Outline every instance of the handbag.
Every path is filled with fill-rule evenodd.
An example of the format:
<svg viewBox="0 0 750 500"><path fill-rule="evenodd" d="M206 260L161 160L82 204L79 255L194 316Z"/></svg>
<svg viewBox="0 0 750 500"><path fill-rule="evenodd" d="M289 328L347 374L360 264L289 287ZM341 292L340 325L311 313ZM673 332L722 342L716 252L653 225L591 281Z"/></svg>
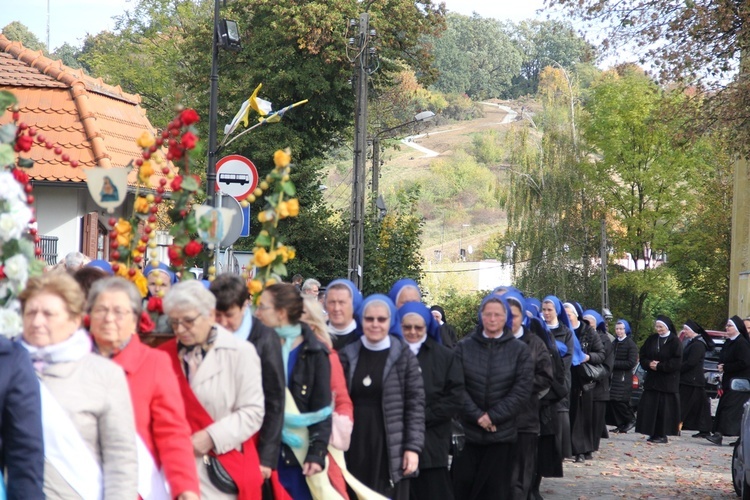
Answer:
<svg viewBox="0 0 750 500"><path fill-rule="evenodd" d="M592 382L596 382L604 379L607 374L606 366L602 365L596 365L586 362L579 365L580 368L579 373L581 380L584 384Z"/></svg>
<svg viewBox="0 0 750 500"><path fill-rule="evenodd" d="M239 490L235 482L219 461L218 458L212 455L204 455L203 460L205 465L206 465L208 476L212 484L220 491L227 494L238 494Z"/></svg>

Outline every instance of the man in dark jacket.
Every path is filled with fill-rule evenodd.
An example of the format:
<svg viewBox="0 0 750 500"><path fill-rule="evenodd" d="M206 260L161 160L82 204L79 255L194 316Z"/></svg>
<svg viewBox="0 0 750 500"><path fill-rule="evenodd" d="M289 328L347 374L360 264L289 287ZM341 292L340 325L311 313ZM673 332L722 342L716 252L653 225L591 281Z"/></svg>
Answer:
<svg viewBox="0 0 750 500"><path fill-rule="evenodd" d="M514 337L524 342L529 347L534 367L533 388L530 396L523 406L517 419L518 425L517 455L514 467L513 478L514 498L525 499L529 497L536 469L538 436L540 432L539 399L548 392L553 381L553 374L552 363L545 342L523 325L525 305L522 297L508 293L505 297L508 301L513 318L512 329Z"/></svg>
<svg viewBox="0 0 750 500"><path fill-rule="evenodd" d="M361 330L356 321L354 315L363 299L362 295L353 282L346 279L335 279L327 285L324 301L324 307L328 315L328 331L331 336L334 349L338 352L361 337Z"/></svg>
<svg viewBox="0 0 750 500"><path fill-rule="evenodd" d="M19 343L15 343L0 335L0 404L2 408L0 415L0 472L4 472L7 482L7 500L40 500L44 498L43 485L44 452L39 384L26 351Z"/></svg>
<svg viewBox="0 0 750 500"><path fill-rule="evenodd" d="M257 446L261 471L265 480L269 478L272 470L277 468L279 458L283 423L285 395L285 378L281 350L281 344L275 332L253 316L249 306L249 293L243 278L227 273L218 275L210 286L210 290L216 297L216 322L241 339L250 341L255 347L261 362L265 412L263 422L259 433Z"/></svg>
<svg viewBox="0 0 750 500"><path fill-rule="evenodd" d="M513 491L508 486L511 482L517 435L517 416L530 396L533 383L533 361L527 345L512 335L512 315L505 299L496 295L488 295L480 305L480 324L473 334L459 342L455 355L463 366L465 385L464 406L461 417L466 433L466 444L463 452L454 459L452 470L455 497L468 500L513 498Z"/></svg>

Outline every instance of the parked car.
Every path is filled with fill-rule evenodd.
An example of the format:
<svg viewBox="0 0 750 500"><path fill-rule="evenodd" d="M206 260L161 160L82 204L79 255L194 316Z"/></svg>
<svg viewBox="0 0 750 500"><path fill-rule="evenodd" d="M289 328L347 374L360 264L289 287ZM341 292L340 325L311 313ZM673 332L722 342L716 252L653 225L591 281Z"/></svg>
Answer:
<svg viewBox="0 0 750 500"><path fill-rule="evenodd" d="M734 447L731 466L732 478L733 484L736 494L744 500L750 500L750 457L750 405L745 404L743 412L739 441ZM740 392L750 392L750 380L738 378L732 380L731 385L732 390Z"/></svg>
<svg viewBox="0 0 750 500"><path fill-rule="evenodd" d="M633 369L632 382L632 388L630 404L631 408L637 410L638 405L643 392L643 384L645 380L646 372L641 366L639 362Z"/></svg>

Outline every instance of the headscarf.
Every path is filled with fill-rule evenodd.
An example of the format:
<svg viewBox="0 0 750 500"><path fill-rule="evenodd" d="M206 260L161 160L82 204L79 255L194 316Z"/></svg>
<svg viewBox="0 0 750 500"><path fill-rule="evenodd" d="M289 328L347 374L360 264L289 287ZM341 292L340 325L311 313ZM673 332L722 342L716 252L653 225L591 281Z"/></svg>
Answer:
<svg viewBox="0 0 750 500"><path fill-rule="evenodd" d="M443 323L447 323L446 315L445 314L444 310L441 306L437 305L432 305L434 306L430 307L430 311L438 311L441 315L442 321Z"/></svg>
<svg viewBox="0 0 750 500"><path fill-rule="evenodd" d="M113 276L114 272L110 263L104 260L100 259L95 259L86 264L84 267L93 267L98 268L106 272L108 275Z"/></svg>
<svg viewBox="0 0 750 500"><path fill-rule="evenodd" d="M534 297L526 297L525 300L527 306L527 310L533 313L533 315L543 320L540 315L541 315L541 301ZM535 308L535 313L533 312Z"/></svg>
<svg viewBox="0 0 750 500"><path fill-rule="evenodd" d="M703 340L708 350L713 350L715 347L715 343L702 326L696 322L691 319L688 319L685 324L685 326L695 333L699 335Z"/></svg>
<svg viewBox="0 0 750 500"><path fill-rule="evenodd" d="M509 304L515 301L519 304L524 315L523 325L545 342L548 348L555 346L554 340L545 322L538 317L533 310L529 311L527 302L518 289L514 289L506 292L503 296L507 300Z"/></svg>
<svg viewBox="0 0 750 500"><path fill-rule="evenodd" d="M418 284L413 279L407 278L402 278L393 285L388 293L388 296L395 305L398 301L398 297L405 287L412 287L416 289L419 294L420 298L422 297L421 291Z"/></svg>
<svg viewBox="0 0 750 500"><path fill-rule="evenodd" d="M176 284L176 277L174 273L165 263L159 262L157 266L153 266L150 262L146 267L144 271L144 276L147 277L154 271L160 271L167 275L169 279L170 284Z"/></svg>
<svg viewBox="0 0 750 500"><path fill-rule="evenodd" d="M481 313L487 303L494 300L501 303L505 309L506 313L506 322L504 326L508 331L512 331L512 313L508 303L504 296L500 296L492 293L483 298L480 305L479 310L479 327L483 330L483 323L481 319Z"/></svg>
<svg viewBox="0 0 750 500"><path fill-rule="evenodd" d="M570 305L574 310L576 313L577 318L580 322L583 318L583 310L580 304L580 303L573 301L568 301L563 304L563 307Z"/></svg>
<svg viewBox="0 0 750 500"><path fill-rule="evenodd" d="M580 343L577 337L561 302L556 296L550 295L544 298L542 302L551 302L554 306L559 324L566 326L570 330L573 342L572 363L573 366L577 366L584 362L585 356L581 348ZM556 340L559 350L560 348L560 342ZM567 350L567 346L565 346L566 352Z"/></svg>
<svg viewBox="0 0 750 500"><path fill-rule="evenodd" d="M632 332L628 321L624 319L618 319L616 323L616 325L618 324L622 324L624 328L626 335L626 336L630 336Z"/></svg>
<svg viewBox="0 0 750 500"><path fill-rule="evenodd" d="M606 328L606 323L604 319L597 311L589 309L583 312L582 316L584 319L588 316L592 317L595 320L596 330L603 333L607 333Z"/></svg>
<svg viewBox="0 0 750 500"><path fill-rule="evenodd" d="M409 314L417 314L424 319L427 332L427 335L441 345L442 341L440 334L440 326L432 315L430 310L422 302L406 302L397 312L399 325L404 317Z"/></svg>
<svg viewBox="0 0 750 500"><path fill-rule="evenodd" d="M657 322L661 322L665 324L669 330L670 334L676 336L676 330L672 321L668 316L664 315L658 315L656 319Z"/></svg>
<svg viewBox="0 0 750 500"><path fill-rule="evenodd" d="M381 302L389 308L390 314L389 334L395 335L399 337L403 337L398 318L398 313L393 303L388 296L381 294L373 294L363 300L360 307L356 312L359 324L364 324L364 312L369 305L374 302Z"/></svg>
<svg viewBox="0 0 750 500"><path fill-rule="evenodd" d="M729 319L734 323L736 328L740 333L746 340L750 340L747 329L743 320L739 316L735 315Z"/></svg>
<svg viewBox="0 0 750 500"><path fill-rule="evenodd" d="M338 284L342 284L349 288L352 297L354 314L356 315L363 301L363 297L361 293L355 284L351 281L347 279L343 278L339 278L332 281L327 285L326 290L326 296L331 287Z"/></svg>

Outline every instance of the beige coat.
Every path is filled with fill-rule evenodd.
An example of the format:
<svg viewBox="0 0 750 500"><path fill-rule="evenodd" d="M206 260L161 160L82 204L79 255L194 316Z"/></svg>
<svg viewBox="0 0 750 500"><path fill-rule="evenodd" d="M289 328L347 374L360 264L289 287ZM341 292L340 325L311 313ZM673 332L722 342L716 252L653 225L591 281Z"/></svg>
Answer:
<svg viewBox="0 0 750 500"><path fill-rule="evenodd" d="M78 361L52 364L45 367L41 379L59 404L68 414L97 461L101 465L105 500L133 500L137 498L137 460L135 424L129 391L125 375L121 368L109 360L94 354L87 354ZM44 492L47 499L79 499L80 497L51 465L45 460Z"/></svg>
<svg viewBox="0 0 750 500"><path fill-rule="evenodd" d="M264 415L264 399L261 382L261 369L260 360L253 345L248 342L239 340L226 330L217 325L218 333L215 342L204 358L190 384L194 394L213 419L214 423L206 428L214 443L214 451L219 455L234 449L241 450L242 444L260 429ZM236 498L236 496L223 494L211 484L202 457L196 457L196 464L199 474L202 498L210 500Z"/></svg>

